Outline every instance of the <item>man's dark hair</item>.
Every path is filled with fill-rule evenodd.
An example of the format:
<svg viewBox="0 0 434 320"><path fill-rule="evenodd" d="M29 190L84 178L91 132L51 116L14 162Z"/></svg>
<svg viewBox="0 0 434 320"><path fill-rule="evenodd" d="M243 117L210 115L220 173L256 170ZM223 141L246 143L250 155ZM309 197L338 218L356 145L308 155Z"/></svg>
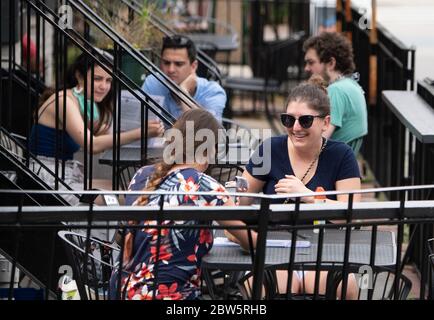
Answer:
<svg viewBox="0 0 434 320"><path fill-rule="evenodd" d="M319 35L311 37L304 42L303 47L304 53L310 49L314 49L319 57L321 63L329 63L332 57L336 59L336 71L342 72L345 75L353 73L355 69L353 50L350 42L341 34L329 32L324 32Z"/></svg>
<svg viewBox="0 0 434 320"><path fill-rule="evenodd" d="M187 50L190 63L193 63L196 59L196 57L197 53L196 48L192 40L187 37L180 35L173 35L171 36L165 36L163 39L163 43L161 53L162 54L165 49L179 49L186 48Z"/></svg>

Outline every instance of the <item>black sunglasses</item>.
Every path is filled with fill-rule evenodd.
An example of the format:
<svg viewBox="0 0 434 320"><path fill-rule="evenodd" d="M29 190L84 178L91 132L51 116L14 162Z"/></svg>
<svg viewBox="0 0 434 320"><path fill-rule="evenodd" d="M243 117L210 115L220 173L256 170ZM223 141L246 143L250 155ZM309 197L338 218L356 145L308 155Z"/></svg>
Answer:
<svg viewBox="0 0 434 320"><path fill-rule="evenodd" d="M305 129L307 129L311 127L315 118L323 118L326 116L322 115L304 115L297 118L291 115L283 113L282 115L281 113L281 121L284 127L291 128L294 126L296 120L298 120L301 127Z"/></svg>

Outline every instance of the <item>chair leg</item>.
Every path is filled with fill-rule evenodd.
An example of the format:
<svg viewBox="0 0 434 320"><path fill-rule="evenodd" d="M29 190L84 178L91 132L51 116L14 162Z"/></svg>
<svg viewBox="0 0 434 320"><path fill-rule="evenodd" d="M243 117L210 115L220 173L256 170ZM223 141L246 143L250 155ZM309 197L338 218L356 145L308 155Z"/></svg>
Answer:
<svg viewBox="0 0 434 320"><path fill-rule="evenodd" d="M202 278L205 282L208 292L208 293L213 300L218 299L216 292L216 287L215 283L211 274L211 270L207 268L202 268L201 273Z"/></svg>

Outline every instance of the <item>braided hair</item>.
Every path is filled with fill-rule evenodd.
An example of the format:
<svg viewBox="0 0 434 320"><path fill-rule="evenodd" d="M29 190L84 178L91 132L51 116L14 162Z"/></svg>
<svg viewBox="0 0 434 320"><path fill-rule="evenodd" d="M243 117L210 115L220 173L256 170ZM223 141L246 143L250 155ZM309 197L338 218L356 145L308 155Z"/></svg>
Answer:
<svg viewBox="0 0 434 320"><path fill-rule="evenodd" d="M173 126L173 128L181 131L182 141L177 141L173 138L170 143L175 143L175 147L170 154L169 159L164 159L155 165L155 169L143 191L152 191L156 190L175 164L187 164L189 159L189 155L195 155L198 148L202 145L203 141L195 139L189 142L188 146L194 145L192 149L187 149L187 129L189 126L187 122L193 123L193 133L195 138L198 131L205 129L211 130L216 140L219 130L223 129L222 127L212 114L203 109L192 109L183 113ZM138 198L136 202L137 205L147 205L149 196L147 195L143 195ZM175 150L182 150L182 159L174 159L177 155ZM214 155L207 155L208 157L212 157Z"/></svg>

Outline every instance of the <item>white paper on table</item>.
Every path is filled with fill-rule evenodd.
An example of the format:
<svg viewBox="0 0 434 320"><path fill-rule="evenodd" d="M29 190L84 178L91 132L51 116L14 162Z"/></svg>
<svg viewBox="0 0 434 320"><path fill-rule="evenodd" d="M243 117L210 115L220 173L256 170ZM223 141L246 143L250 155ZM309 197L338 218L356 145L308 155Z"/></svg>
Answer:
<svg viewBox="0 0 434 320"><path fill-rule="evenodd" d="M291 240L283 240L270 239L266 240L266 247L271 247L290 248L291 246ZM214 239L214 246L227 247L235 246L239 246L240 245L229 240L225 237L217 237L215 238ZM300 241L296 241L296 248L306 248L310 247L311 243L309 241L301 240Z"/></svg>
<svg viewBox="0 0 434 320"><path fill-rule="evenodd" d="M126 90L121 90L121 131L128 131L136 128L140 128L141 124L141 102L130 92ZM160 147L164 145L165 139L160 137L156 138L148 138L148 147ZM155 101L158 104L163 107L164 103L164 96L150 95ZM140 140L138 140L126 145L128 147L133 147L140 148L141 145ZM157 115L153 111L148 111L148 120L158 119ZM137 95L141 93L137 91Z"/></svg>

